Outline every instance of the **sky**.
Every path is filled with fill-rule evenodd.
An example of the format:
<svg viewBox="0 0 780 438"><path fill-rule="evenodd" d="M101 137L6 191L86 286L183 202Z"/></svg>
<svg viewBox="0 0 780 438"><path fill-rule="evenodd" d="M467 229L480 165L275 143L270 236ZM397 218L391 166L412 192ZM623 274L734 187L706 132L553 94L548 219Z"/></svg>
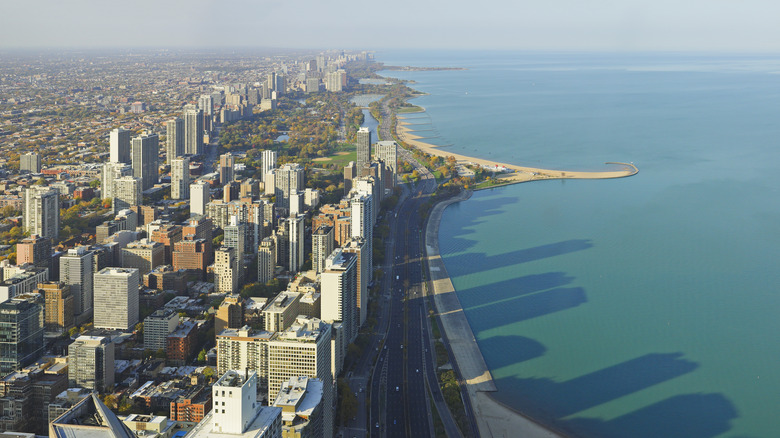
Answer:
<svg viewBox="0 0 780 438"><path fill-rule="evenodd" d="M346 0L175 0L3 0L0 24L0 48L65 47L83 48L124 47L174 48L179 47L250 47L273 48L351 49L421 48L604 51L667 51L780 52L779 2L771 0L367 0L360 1Z"/></svg>

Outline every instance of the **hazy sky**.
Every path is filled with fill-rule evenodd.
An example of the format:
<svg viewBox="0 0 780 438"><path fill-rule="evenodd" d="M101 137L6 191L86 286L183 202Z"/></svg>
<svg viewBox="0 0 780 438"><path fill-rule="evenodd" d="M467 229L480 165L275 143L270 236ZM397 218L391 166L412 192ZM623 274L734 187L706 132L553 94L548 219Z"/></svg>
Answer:
<svg viewBox="0 0 780 438"><path fill-rule="evenodd" d="M246 46L292 48L438 48L564 50L629 50L780 51L780 2L769 0L373 0L356 1L350 0L194 0L182 1L160 0L6 0L1 2L0 47L183 47Z"/></svg>

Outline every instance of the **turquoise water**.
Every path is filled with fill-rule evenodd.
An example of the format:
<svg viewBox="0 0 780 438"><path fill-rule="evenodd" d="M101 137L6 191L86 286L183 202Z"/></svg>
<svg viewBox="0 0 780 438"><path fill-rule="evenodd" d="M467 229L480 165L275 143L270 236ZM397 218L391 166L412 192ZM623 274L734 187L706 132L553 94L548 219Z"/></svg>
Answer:
<svg viewBox="0 0 780 438"><path fill-rule="evenodd" d="M425 107L441 143L456 152L518 164L565 169L600 169L605 161L634 161L641 173L628 179L535 182L474 193L472 199L447 208L440 231L441 253L498 388L496 399L577 436L654 437L771 437L777 435L780 379L776 369L780 359L780 276L776 267L780 248L780 206L778 172L780 165L780 57L654 55L646 56L388 52L376 56L391 64L463 66L466 71L392 72L393 76L416 80L415 88L430 94L413 101Z"/></svg>

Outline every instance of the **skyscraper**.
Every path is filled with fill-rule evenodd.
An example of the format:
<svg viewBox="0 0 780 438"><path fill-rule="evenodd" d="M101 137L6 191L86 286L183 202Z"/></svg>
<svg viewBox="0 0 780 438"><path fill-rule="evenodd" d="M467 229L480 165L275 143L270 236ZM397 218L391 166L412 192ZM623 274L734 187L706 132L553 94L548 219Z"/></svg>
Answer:
<svg viewBox="0 0 780 438"><path fill-rule="evenodd" d="M328 321L339 321L343 323L346 331L345 336L348 342L353 341L357 334L358 324L357 305L357 254L349 253L338 248L326 259L326 268L321 274L321 319Z"/></svg>
<svg viewBox="0 0 780 438"><path fill-rule="evenodd" d="M289 217L287 220L289 234L289 260L288 264L290 272L298 272L303 264L305 259L304 236L305 222L304 224L305 215L299 214L300 215Z"/></svg>
<svg viewBox="0 0 780 438"><path fill-rule="evenodd" d="M24 299L10 299L0 304L0 373L4 376L11 372L16 371L38 359L43 352L43 307L38 303Z"/></svg>
<svg viewBox="0 0 780 438"><path fill-rule="evenodd" d="M68 348L68 378L70 387L81 387L98 391L104 391L114 384L114 345L108 337L96 336L79 336Z"/></svg>
<svg viewBox="0 0 780 438"><path fill-rule="evenodd" d="M189 199L190 185L189 168L190 160L189 156L180 156L171 160L171 199Z"/></svg>
<svg viewBox="0 0 780 438"><path fill-rule="evenodd" d="M31 234L36 234L51 239L53 243L58 243L60 219L59 200L59 192L45 187L33 187L24 190L23 203L23 209L24 229Z"/></svg>
<svg viewBox="0 0 780 438"><path fill-rule="evenodd" d="M166 147L167 163L172 165L172 160L177 157L184 155L184 120L178 117L166 122Z"/></svg>
<svg viewBox="0 0 780 438"><path fill-rule="evenodd" d="M52 244L50 239L33 234L29 237L21 240L16 246L17 254L17 265L21 266L27 263L33 264L38 267L49 267L51 262L52 254Z"/></svg>
<svg viewBox="0 0 780 438"><path fill-rule="evenodd" d="M385 188L391 188L395 186L398 167L397 156L398 144L394 141L378 141L375 146L377 159L381 160L387 169L388 167L392 172L392 179L385 186Z"/></svg>
<svg viewBox="0 0 780 438"><path fill-rule="evenodd" d="M363 165L369 163L371 159L371 133L369 129L365 127L360 127L357 132L357 154L356 165L358 169L362 169Z"/></svg>
<svg viewBox="0 0 780 438"><path fill-rule="evenodd" d="M297 163L289 163L276 170L275 184L276 205L282 208L289 208L289 201L290 195L293 191L300 192L304 192L304 169Z"/></svg>
<svg viewBox="0 0 780 438"><path fill-rule="evenodd" d="M62 333L74 326L74 298L69 286L63 282L52 281L38 284L38 292L44 296L45 307L44 324L44 328L46 332L57 333Z"/></svg>
<svg viewBox="0 0 780 438"><path fill-rule="evenodd" d="M372 255L370 252L371 245L364 239L354 237L344 246L343 251L349 253L354 253L356 256L356 288L357 326L360 327L366 321L368 312L368 284L371 280L373 270L371 265L372 261Z"/></svg>
<svg viewBox="0 0 780 438"><path fill-rule="evenodd" d="M210 200L209 183L201 180L200 180L190 184L190 215L206 215L206 206Z"/></svg>
<svg viewBox="0 0 780 438"><path fill-rule="evenodd" d="M220 293L232 293L237 292L238 284L238 265L235 248L222 247L214 251L214 257L215 261L214 266L214 275L215 289Z"/></svg>
<svg viewBox="0 0 780 438"><path fill-rule="evenodd" d="M229 153L227 153L220 156L219 167L220 183L224 185L234 181L234 169L235 159L233 155Z"/></svg>
<svg viewBox="0 0 780 438"><path fill-rule="evenodd" d="M238 220L237 216L231 216L229 224L223 228L223 239L222 246L225 247L234 249L238 270L236 273L240 282L242 275L243 258L246 253L246 224Z"/></svg>
<svg viewBox="0 0 780 438"><path fill-rule="evenodd" d="M120 163L131 164L131 154L130 135L130 131L120 128L116 128L110 132L109 138L110 144L110 162L115 162Z"/></svg>
<svg viewBox="0 0 780 438"><path fill-rule="evenodd" d="M209 94L204 94L199 97L198 102L198 109L202 111L206 115L211 116L214 112L213 108L214 104L212 96Z"/></svg>
<svg viewBox="0 0 780 438"><path fill-rule="evenodd" d="M328 256L333 252L335 245L334 230L332 226L323 225L316 229L313 234L312 245L312 267L318 274L325 270L325 262Z"/></svg>
<svg viewBox="0 0 780 438"><path fill-rule="evenodd" d="M323 404L326 408L323 417L323 437L332 438L333 422L333 413L331 408L333 400L333 379L331 369L331 325L319 319L301 316L286 330L278 333L276 337L268 342L268 400L275 400L284 382L292 378L302 376L318 379L323 382Z"/></svg>
<svg viewBox="0 0 780 438"><path fill-rule="evenodd" d="M39 154L33 153L23 154L20 157L20 173L34 173L36 174L41 172L41 159Z"/></svg>
<svg viewBox="0 0 780 438"><path fill-rule="evenodd" d="M274 278L274 271L276 264L276 252L273 239L269 238L264 238L260 244L258 250L258 272L257 274L259 283L264 284Z"/></svg>
<svg viewBox="0 0 780 438"><path fill-rule="evenodd" d="M203 115L201 111L191 106L185 106L184 115L184 133L185 137L184 144L184 151L186 154L197 155L203 155L203 133L204 129L203 124Z"/></svg>
<svg viewBox="0 0 780 438"><path fill-rule="evenodd" d="M143 135L132 139L132 158L133 176L142 178L142 191L152 188L158 181L158 156L159 148L158 137L155 133L151 135Z"/></svg>
<svg viewBox="0 0 780 438"><path fill-rule="evenodd" d="M133 328L139 319L139 270L132 268L124 268L108 267L93 275L95 288L94 297L94 327L118 330L128 330Z"/></svg>
<svg viewBox="0 0 780 438"><path fill-rule="evenodd" d="M87 313L93 309L93 252L89 251L87 247L80 246L69 250L66 254L60 257L60 282L69 286L74 299L74 314L77 316Z"/></svg>
<svg viewBox="0 0 780 438"><path fill-rule="evenodd" d="M142 191L143 179L132 176L124 176L114 181L114 187L113 210L115 212L135 206L141 205L142 201Z"/></svg>
<svg viewBox="0 0 780 438"><path fill-rule="evenodd" d="M101 199L107 199L114 198L116 195L115 180L125 176L132 176L133 172L132 167L124 163L112 162L103 163L101 175Z"/></svg>
<svg viewBox="0 0 780 438"><path fill-rule="evenodd" d="M276 168L277 152L272 150L264 150L262 153L262 180L265 184L266 180L266 174L272 169Z"/></svg>

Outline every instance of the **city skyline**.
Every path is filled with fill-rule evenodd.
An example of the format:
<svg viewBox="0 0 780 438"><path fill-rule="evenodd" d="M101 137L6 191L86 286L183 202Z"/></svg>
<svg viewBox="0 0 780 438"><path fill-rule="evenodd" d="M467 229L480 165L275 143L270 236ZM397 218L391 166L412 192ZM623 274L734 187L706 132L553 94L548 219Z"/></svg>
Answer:
<svg viewBox="0 0 780 438"><path fill-rule="evenodd" d="M204 48L230 47L303 48L331 47L384 49L395 48L558 50L589 51L729 51L771 52L780 50L780 33L772 19L780 9L777 4L762 0L741 2L693 0L685 3L599 0L588 2L491 1L478 8L463 1L449 2L445 8L436 2L422 3L403 0L392 5L348 2L256 3L243 0L222 4L198 1L185 7L174 2L154 3L147 0L118 5L86 0L63 3L48 0L34 3L16 2L5 5L7 16L23 18L9 21L0 31L0 49L43 47L102 48L113 47L173 47ZM221 22L239 30L235 39L215 39L202 30ZM382 16L382 22L393 23L394 35L376 31L376 23L371 20L353 20L355 14L371 17ZM258 17L263 17L263 36L259 37L251 31ZM67 32L62 31L61 22L69 23ZM296 25L290 32L291 19Z"/></svg>

